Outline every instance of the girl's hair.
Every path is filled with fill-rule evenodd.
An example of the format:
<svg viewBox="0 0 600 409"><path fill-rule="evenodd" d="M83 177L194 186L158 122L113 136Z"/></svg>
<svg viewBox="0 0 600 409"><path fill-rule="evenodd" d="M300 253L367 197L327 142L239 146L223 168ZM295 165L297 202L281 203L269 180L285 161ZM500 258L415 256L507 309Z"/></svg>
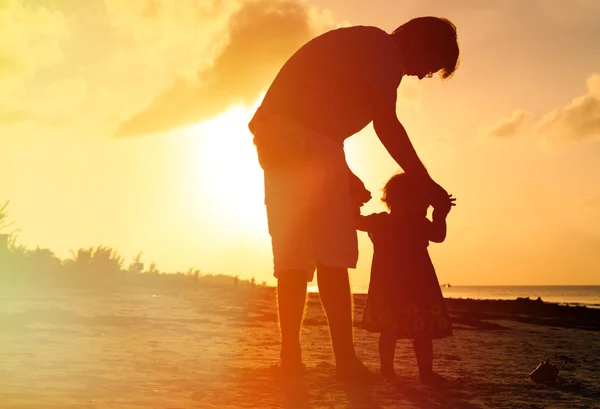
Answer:
<svg viewBox="0 0 600 409"><path fill-rule="evenodd" d="M459 64L459 50L457 38L456 26L449 19L429 16L415 18L400 26L391 34L398 38L402 38L405 50L411 59L420 60L426 59L427 64L435 64L440 67L440 75L442 79L447 79L453 76Z"/></svg>
<svg viewBox="0 0 600 409"><path fill-rule="evenodd" d="M405 173L400 173L391 177L385 185L383 189L383 195L382 200L390 210L400 200L405 200L409 197L413 197L417 192L415 187L409 176Z"/></svg>

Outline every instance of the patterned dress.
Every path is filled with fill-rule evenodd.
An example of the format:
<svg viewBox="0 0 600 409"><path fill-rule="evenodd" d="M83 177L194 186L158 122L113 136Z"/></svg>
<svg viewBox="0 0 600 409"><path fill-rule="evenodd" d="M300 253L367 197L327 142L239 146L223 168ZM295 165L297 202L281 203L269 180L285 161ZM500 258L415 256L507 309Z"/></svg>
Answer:
<svg viewBox="0 0 600 409"><path fill-rule="evenodd" d="M374 251L368 295L361 326L369 332L390 332L395 334L397 338L422 338L437 339L453 335L452 327L435 271L427 250L433 223L425 217L418 218L379 213L361 217L361 230L366 230L374 245Z"/></svg>

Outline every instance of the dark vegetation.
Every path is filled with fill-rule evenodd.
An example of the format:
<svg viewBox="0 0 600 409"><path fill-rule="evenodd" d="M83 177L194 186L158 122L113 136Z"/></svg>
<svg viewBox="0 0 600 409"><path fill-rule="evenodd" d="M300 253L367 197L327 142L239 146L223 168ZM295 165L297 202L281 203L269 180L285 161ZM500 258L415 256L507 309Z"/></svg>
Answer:
<svg viewBox="0 0 600 409"><path fill-rule="evenodd" d="M104 290L126 286L145 287L169 287L194 289L200 286L225 286L238 285L243 286L254 285L254 280L241 280L231 275L203 273L200 269L192 268L184 272L169 273L160 271L154 261L148 264L143 262L141 252L127 264L117 250L106 246L83 248L71 252L71 257L62 260L49 249L37 247L32 249L18 243L19 230L15 228L15 223L10 221L8 215L8 201L0 206L0 289L61 287L59 288L84 288Z"/></svg>

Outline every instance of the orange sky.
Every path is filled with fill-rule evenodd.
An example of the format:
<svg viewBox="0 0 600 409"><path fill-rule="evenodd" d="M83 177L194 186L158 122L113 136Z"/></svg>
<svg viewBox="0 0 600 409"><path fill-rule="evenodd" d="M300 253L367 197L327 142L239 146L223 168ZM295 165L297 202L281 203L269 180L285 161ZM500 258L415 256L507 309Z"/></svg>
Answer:
<svg viewBox="0 0 600 409"><path fill-rule="evenodd" d="M376 25L388 31L418 15L445 15L458 25L462 64L455 77L449 82L405 80L399 88L398 113L430 174L458 198L458 205L450 216L448 241L430 247L440 281L456 284L600 284L600 53L596 42L600 35L600 3L593 1L460 1L428 0L409 5L388 0L372 0L367 7L341 0L297 1L88 0L4 1L0 4L3 33L0 42L0 203L10 199L10 216L21 230L19 243L50 248L63 258L77 248L98 245L116 246L127 259L142 251L145 262L156 261L162 271L183 271L194 266L206 272L233 273L271 283L271 257L262 197L262 176L245 123L283 61L302 43L322 31L348 24ZM364 211L381 211L380 188L397 169L369 127L350 139L346 149L352 169L363 179L375 197ZM367 285L371 251L369 240L361 234L361 259L352 279L355 286Z"/></svg>

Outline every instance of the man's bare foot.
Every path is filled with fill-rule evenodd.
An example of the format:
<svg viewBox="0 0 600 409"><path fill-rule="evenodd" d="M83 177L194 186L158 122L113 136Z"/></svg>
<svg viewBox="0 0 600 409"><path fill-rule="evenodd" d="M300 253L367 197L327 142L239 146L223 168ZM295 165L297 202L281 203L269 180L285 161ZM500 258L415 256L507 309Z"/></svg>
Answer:
<svg viewBox="0 0 600 409"><path fill-rule="evenodd" d="M366 381L370 380L374 378L374 374L359 360L355 358L355 359L345 362L336 364L336 372L339 379L343 381L353 382L354 381Z"/></svg>
<svg viewBox="0 0 600 409"><path fill-rule="evenodd" d="M280 354L280 359L279 368L281 372L284 376L291 376L293 377L303 375L306 369L306 368L302 361L302 357L301 350L299 343L293 344L288 343L283 345Z"/></svg>
<svg viewBox="0 0 600 409"><path fill-rule="evenodd" d="M380 368L380 372L381 376L388 379L392 379L396 378L396 374L394 370L393 366L381 366Z"/></svg>
<svg viewBox="0 0 600 409"><path fill-rule="evenodd" d="M447 383L448 381L447 379L433 371L424 374L420 374L420 379L423 384L435 386L436 385L441 385Z"/></svg>
<svg viewBox="0 0 600 409"><path fill-rule="evenodd" d="M303 376L306 371L306 367L301 361L297 360L292 361L290 360L282 360L279 365L279 369L282 375L286 377L296 377Z"/></svg>

